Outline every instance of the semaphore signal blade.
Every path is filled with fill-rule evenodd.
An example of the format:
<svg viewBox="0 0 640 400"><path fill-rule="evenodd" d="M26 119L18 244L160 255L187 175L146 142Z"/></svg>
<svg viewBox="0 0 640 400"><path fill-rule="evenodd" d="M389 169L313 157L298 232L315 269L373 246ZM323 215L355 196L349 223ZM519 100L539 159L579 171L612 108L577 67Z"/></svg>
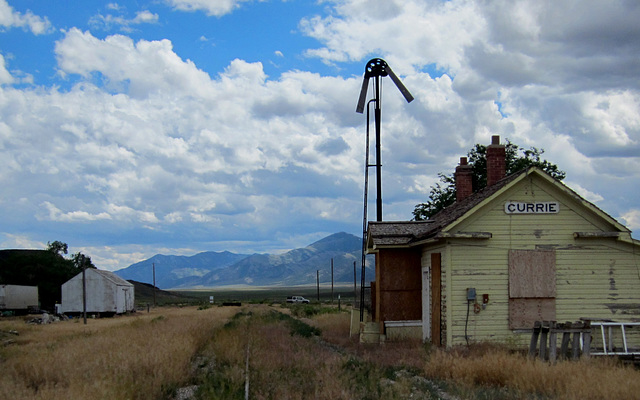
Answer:
<svg viewBox="0 0 640 400"><path fill-rule="evenodd" d="M413 96L411 94L408 90L403 84L400 80L391 69L391 68L387 66L386 70L389 76L398 88L405 98L408 103L409 103L414 100Z"/></svg>
<svg viewBox="0 0 640 400"><path fill-rule="evenodd" d="M369 76L365 75L362 86L356 110L357 113L363 113L366 100L366 98L369 82Z"/></svg>

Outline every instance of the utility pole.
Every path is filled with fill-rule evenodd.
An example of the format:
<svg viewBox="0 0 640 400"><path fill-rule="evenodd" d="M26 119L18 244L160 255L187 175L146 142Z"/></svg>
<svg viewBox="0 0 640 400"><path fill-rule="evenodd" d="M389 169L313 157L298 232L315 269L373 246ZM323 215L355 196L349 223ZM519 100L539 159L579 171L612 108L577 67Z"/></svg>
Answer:
<svg viewBox="0 0 640 400"><path fill-rule="evenodd" d="M320 296L319 279L319 270L317 270L317 301L320 302Z"/></svg>
<svg viewBox="0 0 640 400"><path fill-rule="evenodd" d="M86 277L85 268L85 256L81 254L80 259L82 271L83 299L83 320L85 325L87 324L86 309Z"/></svg>
<svg viewBox="0 0 640 400"><path fill-rule="evenodd" d="M153 301L154 309L156 306L156 288L155 269L155 263L152 263L153 273Z"/></svg>
<svg viewBox="0 0 640 400"><path fill-rule="evenodd" d="M353 262L354 281L353 285L354 297L354 302L353 306L355 309L357 302L356 304L357 296L357 289L356 282L357 278L356 273L356 261Z"/></svg>
<svg viewBox="0 0 640 400"><path fill-rule="evenodd" d="M333 258L331 258L331 304L333 304L334 298L334 269Z"/></svg>

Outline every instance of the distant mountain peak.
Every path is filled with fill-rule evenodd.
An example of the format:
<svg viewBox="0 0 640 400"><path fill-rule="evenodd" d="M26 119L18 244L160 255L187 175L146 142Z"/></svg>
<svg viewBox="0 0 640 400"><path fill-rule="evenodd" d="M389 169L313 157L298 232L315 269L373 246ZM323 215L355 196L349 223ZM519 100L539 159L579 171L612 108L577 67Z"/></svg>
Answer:
<svg viewBox="0 0 640 400"><path fill-rule="evenodd" d="M362 239L346 232L339 232L321 239L305 247L291 250L281 254L255 254L251 255L237 254L227 251L218 252L208 251L189 256L156 255L146 260L134 264L115 273L125 279L151 283L152 277L152 264L155 264L156 278L156 286L163 288L179 288L210 287L224 285L248 284L257 286L315 284L318 271L322 282L331 282L329 267L332 259L334 263L334 282L353 282L353 262L360 262Z"/></svg>
<svg viewBox="0 0 640 400"><path fill-rule="evenodd" d="M324 238L319 240L308 246L319 250L330 251L330 250L337 251L353 251L356 245L362 247L362 239L354 235L344 232L340 232L328 236Z"/></svg>

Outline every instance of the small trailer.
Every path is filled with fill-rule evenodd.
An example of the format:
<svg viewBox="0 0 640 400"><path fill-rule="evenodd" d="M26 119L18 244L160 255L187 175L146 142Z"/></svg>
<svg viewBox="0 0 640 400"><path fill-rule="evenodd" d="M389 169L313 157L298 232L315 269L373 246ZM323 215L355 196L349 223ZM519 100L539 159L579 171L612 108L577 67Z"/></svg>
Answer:
<svg viewBox="0 0 640 400"><path fill-rule="evenodd" d="M38 312L39 310L38 286L9 285L4 283L0 287L0 312L12 312L19 313Z"/></svg>

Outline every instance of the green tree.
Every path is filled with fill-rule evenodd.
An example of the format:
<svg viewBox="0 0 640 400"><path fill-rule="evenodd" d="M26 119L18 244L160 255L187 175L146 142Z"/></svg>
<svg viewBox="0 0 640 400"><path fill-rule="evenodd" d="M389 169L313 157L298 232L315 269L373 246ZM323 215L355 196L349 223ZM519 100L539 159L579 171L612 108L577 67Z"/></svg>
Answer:
<svg viewBox="0 0 640 400"><path fill-rule="evenodd" d="M507 140L505 147L506 155L506 174L510 175L531 166L535 166L546 172L555 179L561 181L566 177L565 172L560 170L557 165L543 159L544 149L535 148L523 149ZM413 212L413 220L420 221L429 219L437 213L455 202L456 197L454 172L449 174L439 173L439 181L430 190L429 198L427 202L416 205ZM467 154L468 162L472 167L473 173L473 192L486 188L487 178L486 168L487 164L486 157L487 145L476 144Z"/></svg>
<svg viewBox="0 0 640 400"><path fill-rule="evenodd" d="M62 256L62 254L67 254L68 252L68 246L66 243L59 241L56 241L52 242L48 242L46 251L47 250L59 256Z"/></svg>
<svg viewBox="0 0 640 400"><path fill-rule="evenodd" d="M80 272L82 271L84 265L84 268L96 268L93 264L90 257L83 254L79 252L73 254L71 260L76 269Z"/></svg>

